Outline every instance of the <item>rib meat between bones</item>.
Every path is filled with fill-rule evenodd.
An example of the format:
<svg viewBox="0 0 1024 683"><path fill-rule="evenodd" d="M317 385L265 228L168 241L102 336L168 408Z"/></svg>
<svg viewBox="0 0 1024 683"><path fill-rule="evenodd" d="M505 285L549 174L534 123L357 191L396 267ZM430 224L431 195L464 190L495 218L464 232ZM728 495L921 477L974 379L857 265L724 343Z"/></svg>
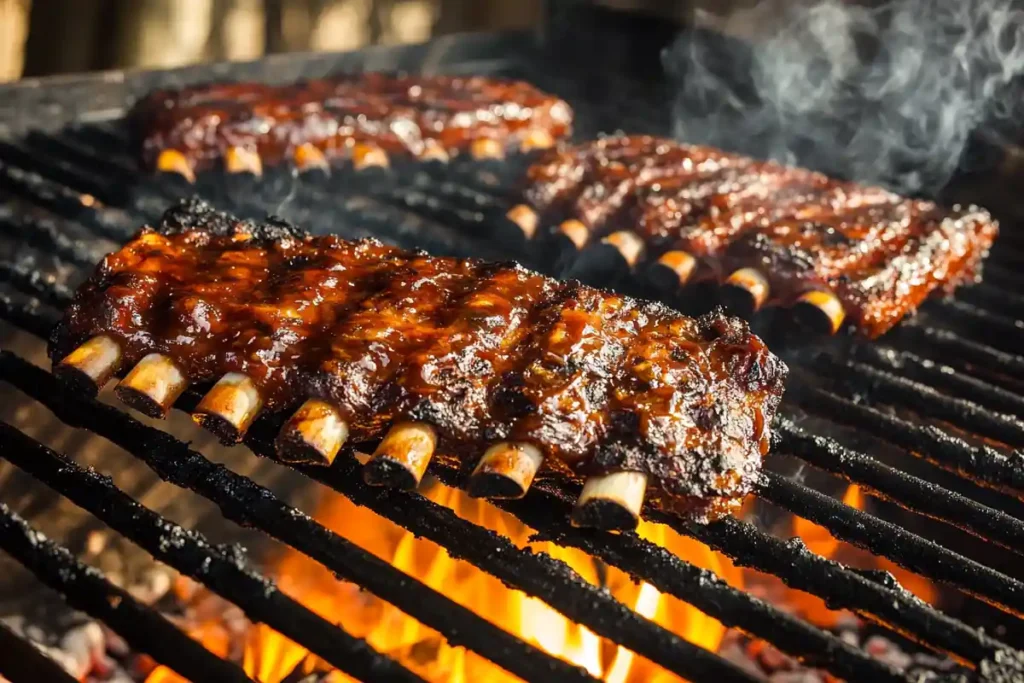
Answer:
<svg viewBox="0 0 1024 683"><path fill-rule="evenodd" d="M573 112L565 102L526 83L481 77L400 76L378 72L335 76L280 86L257 83L217 83L153 92L138 103L134 115L142 140L144 160L148 167L179 171L188 176L223 159L232 170L258 171L264 166L292 160L300 166L321 165L336 159L352 159L356 165L386 165L390 155L443 159L467 150L478 156L499 156L509 147L526 149L549 146L570 132Z"/></svg>
<svg viewBox="0 0 1024 683"><path fill-rule="evenodd" d="M336 237L311 237L282 222L244 223L194 201L168 211L159 229L146 229L99 265L52 334L50 353L59 370L91 339L108 338L121 355L113 371L125 371L153 353L170 360L185 382L204 383L235 373L251 381L264 412L287 412L311 398L332 409L356 442L378 440L390 424L427 425L436 436L438 453L471 464L493 444L507 442L538 450L547 468L574 476L629 471L646 474L653 498L674 509L710 516L728 508L750 489L769 445L769 428L782 392L786 368L741 321L716 312L694 320L664 307L541 276L514 264L432 257L368 241L348 242ZM244 428L220 436L238 439Z"/></svg>
<svg viewBox="0 0 1024 683"><path fill-rule="evenodd" d="M755 308L768 301L784 305L816 299L830 302L836 328L845 316L864 336L877 337L915 309L932 291L948 292L978 277L980 265L997 234L997 224L986 211L974 207L945 209L929 201L904 198L882 189L838 181L810 171L659 138L615 136L547 153L530 168L520 204L510 215L531 237L541 225L579 250L603 240L617 247L631 267L642 259L657 268L671 271L675 286L694 280L713 279L750 290Z"/></svg>

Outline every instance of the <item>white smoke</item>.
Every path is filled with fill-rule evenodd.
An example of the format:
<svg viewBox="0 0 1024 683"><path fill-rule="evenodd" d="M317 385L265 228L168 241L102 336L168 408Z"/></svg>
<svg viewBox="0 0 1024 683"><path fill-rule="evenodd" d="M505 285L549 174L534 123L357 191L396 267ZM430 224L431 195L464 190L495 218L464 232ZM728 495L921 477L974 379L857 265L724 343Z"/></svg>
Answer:
<svg viewBox="0 0 1024 683"><path fill-rule="evenodd" d="M866 7L842 0L765 0L723 18L704 13L697 20L714 31L694 30L680 37L665 55L666 66L680 84L674 118L678 138L810 166L854 180L882 183L904 192L934 194L957 168L972 131L982 122L1024 120L1024 95L1019 87L1009 87L1024 69L1024 14L1014 0L892 0L879 7ZM722 34L736 36L738 40L722 39Z"/></svg>

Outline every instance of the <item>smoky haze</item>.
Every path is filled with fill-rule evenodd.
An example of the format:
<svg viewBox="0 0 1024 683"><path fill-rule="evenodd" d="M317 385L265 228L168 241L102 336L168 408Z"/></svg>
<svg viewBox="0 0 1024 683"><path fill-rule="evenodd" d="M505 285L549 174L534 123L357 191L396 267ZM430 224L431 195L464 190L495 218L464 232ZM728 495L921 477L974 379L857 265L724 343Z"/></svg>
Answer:
<svg viewBox="0 0 1024 683"><path fill-rule="evenodd" d="M994 130L1024 119L1024 97L1015 79L1024 68L1024 14L1016 0L899 0L869 7L838 0L765 0L724 17L701 13L697 22L714 30L695 30L681 36L664 54L666 67L679 83L674 112L675 137L807 166L854 180L880 183L903 192L934 195L964 162L964 151L973 130L982 122Z"/></svg>

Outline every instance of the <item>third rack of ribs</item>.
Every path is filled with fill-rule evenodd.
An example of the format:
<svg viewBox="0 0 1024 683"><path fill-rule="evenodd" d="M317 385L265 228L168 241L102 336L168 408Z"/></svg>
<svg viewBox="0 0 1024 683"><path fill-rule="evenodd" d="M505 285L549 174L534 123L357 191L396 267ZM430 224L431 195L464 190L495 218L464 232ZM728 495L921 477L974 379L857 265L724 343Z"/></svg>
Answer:
<svg viewBox="0 0 1024 683"><path fill-rule="evenodd" d="M724 285L723 294L750 312L769 302L796 306L794 312L820 327L835 333L845 320L867 337L878 337L915 309L932 291L950 292L961 283L973 281L998 232L997 224L987 212L976 207L944 209L928 201L908 199L879 188L837 181L818 173L659 138L618 136L595 140L570 149L550 151L529 168L523 200L508 213L528 237L555 237L569 250L580 250L581 260L614 249L623 268L641 266L659 287L670 292L691 281L714 278Z"/></svg>
<svg viewBox="0 0 1024 683"><path fill-rule="evenodd" d="M444 161L454 154L467 151L477 158L502 157L510 146L524 151L548 147L571 132L572 112L567 103L526 83L481 77L399 76L379 72L336 76L279 86L256 83L220 83L153 92L138 103L132 116L142 138L144 164L151 168L178 173L193 181L195 172L223 160L227 171L261 173L263 166L291 160L300 168L326 168L331 161L349 159L356 168L388 165L390 156L403 155Z"/></svg>
<svg viewBox="0 0 1024 683"><path fill-rule="evenodd" d="M282 222L242 222L194 200L170 209L159 229L145 228L120 250L106 257L79 292L50 339L56 374L67 384L92 392L127 370L115 393L129 405L149 415L163 416L189 383L217 381L193 412L197 421L227 442L239 441L258 412L293 413L280 432L276 447L283 460L331 464L344 441L380 443L363 472L371 484L416 487L434 453L474 467L469 492L486 498L523 496L541 467L564 476L587 478L573 518L580 524L618 529L635 525L643 500L698 518L709 518L731 509L752 486L769 445L769 429L783 390L786 367L741 320L714 313L695 320L663 307L548 278L513 264L431 257L367 241L348 242L334 236L312 237Z"/></svg>

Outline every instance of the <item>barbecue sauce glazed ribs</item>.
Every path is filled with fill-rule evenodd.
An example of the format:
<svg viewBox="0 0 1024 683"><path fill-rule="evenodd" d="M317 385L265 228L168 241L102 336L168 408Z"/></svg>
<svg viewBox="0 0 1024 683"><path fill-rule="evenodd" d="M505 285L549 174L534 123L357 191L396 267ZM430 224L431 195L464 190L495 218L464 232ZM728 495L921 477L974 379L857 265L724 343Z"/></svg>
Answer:
<svg viewBox="0 0 1024 683"><path fill-rule="evenodd" d="M357 143L369 143L392 155L420 157L431 150L442 150L450 156L467 150L475 140L491 140L505 148L549 145L571 132L572 112L568 104L523 82L477 77L401 76L378 72L338 76L277 86L255 83L208 84L153 92L136 105L133 117L141 135L144 164L155 169L160 152L171 149L183 154L192 170L203 170L223 158L231 147L257 153L265 166L293 159L302 145L312 145L328 159L350 158Z"/></svg>
<svg viewBox="0 0 1024 683"><path fill-rule="evenodd" d="M977 207L944 209L929 201L908 199L882 189L838 181L815 172L660 138L613 136L544 154L528 171L521 198L535 213L538 224L550 232L565 221L577 221L584 227L586 245L619 231L631 231L643 242L646 261L652 262L667 251L683 251L698 260L694 280L722 280L739 268L757 268L769 281L772 303L789 306L803 293L819 289L835 294L845 310L846 318L863 336L878 337L911 312L932 292L951 293L957 286L977 280L982 262L999 230L989 213Z"/></svg>
<svg viewBox="0 0 1024 683"><path fill-rule="evenodd" d="M472 465L491 443L508 438L532 442L544 452L547 470L577 476L625 469L649 474L649 499L666 508L706 518L728 511L752 488L769 445L770 429L788 369L741 320L715 312L693 320L663 306L602 292L574 282L559 282L512 264L427 256L366 240L349 242L333 236L312 237L282 222L244 223L194 200L171 209L158 229L146 228L118 251L106 257L80 290L51 337L50 354L55 363L96 334L110 335L123 347L122 372L153 351L169 355L193 384L212 381L232 371L252 378L268 412L285 412L312 396L339 407L358 442L375 441L392 420L407 419L429 423L439 434L438 456Z"/></svg>

